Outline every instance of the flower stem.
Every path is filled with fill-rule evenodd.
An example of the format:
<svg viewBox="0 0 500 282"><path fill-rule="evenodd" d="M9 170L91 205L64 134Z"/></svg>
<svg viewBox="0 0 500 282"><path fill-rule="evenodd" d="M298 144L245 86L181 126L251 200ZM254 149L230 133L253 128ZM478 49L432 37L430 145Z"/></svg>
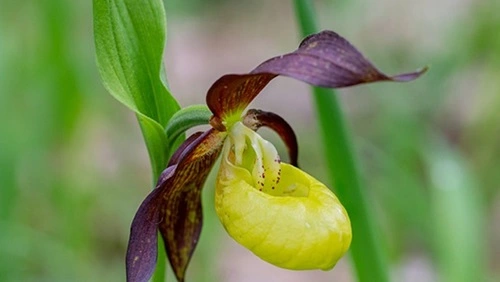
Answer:
<svg viewBox="0 0 500 282"><path fill-rule="evenodd" d="M380 246L380 240L377 235L378 231L375 227L373 216L366 197L366 191L362 187L353 153L350 146L351 142L341 109L334 91L321 88L314 87L313 91L319 123L325 150L329 174L339 197L349 214L351 220L353 235L353 240L350 249L358 281L383 282L389 281L386 261ZM316 26L314 12L311 1L305 0L294 0L296 15L303 37L318 31Z"/></svg>
<svg viewBox="0 0 500 282"><path fill-rule="evenodd" d="M166 256L164 244L163 239L162 241L161 236L159 233L158 244L158 254L156 267L152 280L154 282L165 282L166 280Z"/></svg>

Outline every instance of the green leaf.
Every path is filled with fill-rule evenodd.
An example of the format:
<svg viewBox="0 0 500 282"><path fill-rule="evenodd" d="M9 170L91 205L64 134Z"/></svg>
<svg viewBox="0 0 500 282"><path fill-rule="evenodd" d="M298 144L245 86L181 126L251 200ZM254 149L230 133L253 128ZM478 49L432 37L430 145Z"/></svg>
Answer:
<svg viewBox="0 0 500 282"><path fill-rule="evenodd" d="M183 108L177 112L175 114L170 120L166 127L165 131L168 137L168 141L169 147L173 147L176 140L180 136L187 130L196 126L200 125L204 125L208 124L212 113L206 105L192 105Z"/></svg>
<svg viewBox="0 0 500 282"><path fill-rule="evenodd" d="M165 31L166 21L162 0L94 0L94 32L98 67L105 87L114 97L137 114L149 153L155 179L166 166L169 149L166 144L166 136L163 130L171 117L179 108L178 104L166 88L161 79L162 65L162 57L166 38Z"/></svg>
<svg viewBox="0 0 500 282"><path fill-rule="evenodd" d="M168 161L170 149L166 143L167 137L164 130L169 120L179 108L178 104L164 85L161 76L164 72L162 58L166 37L165 31L166 18L162 0L94 0L94 33L98 66L104 84L107 90L118 100L136 113L143 134L150 158L153 174L153 181L157 180ZM164 254L160 253L157 273L154 280L163 281L165 272Z"/></svg>
<svg viewBox="0 0 500 282"><path fill-rule="evenodd" d="M167 149L167 141L166 136L162 127L156 122L143 115L137 115L137 116L146 145L148 149L149 154L153 172L153 181L155 181L165 168L169 157Z"/></svg>
<svg viewBox="0 0 500 282"><path fill-rule="evenodd" d="M166 39L165 30L166 22L162 0L94 0L94 26L97 60L103 81L109 92L117 99L133 110L147 116L165 126L172 115L178 110L179 106L163 84L160 78L160 72L162 64L162 56Z"/></svg>

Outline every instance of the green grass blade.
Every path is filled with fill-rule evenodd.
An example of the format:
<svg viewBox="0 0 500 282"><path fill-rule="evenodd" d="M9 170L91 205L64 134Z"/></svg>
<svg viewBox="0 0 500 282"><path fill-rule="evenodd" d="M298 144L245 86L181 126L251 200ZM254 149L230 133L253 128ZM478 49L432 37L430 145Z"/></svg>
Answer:
<svg viewBox="0 0 500 282"><path fill-rule="evenodd" d="M350 146L351 142L347 131L342 113L334 91L318 88L313 88L314 97L328 165L329 172L339 197L350 215L353 233L353 241L350 249L356 272L359 281L382 282L389 281L389 276L374 222L365 194L360 182L353 154ZM295 8L302 35L305 36L318 31L316 26L313 8L310 1L304 0L294 0Z"/></svg>
<svg viewBox="0 0 500 282"><path fill-rule="evenodd" d="M450 148L442 139L428 150L427 158L432 186L431 193L431 202L433 215L432 219L434 235L434 245L440 277L439 281L450 282L485 281L486 260L485 255L487 237L485 233L485 217L481 199L480 190L467 167L458 152Z"/></svg>

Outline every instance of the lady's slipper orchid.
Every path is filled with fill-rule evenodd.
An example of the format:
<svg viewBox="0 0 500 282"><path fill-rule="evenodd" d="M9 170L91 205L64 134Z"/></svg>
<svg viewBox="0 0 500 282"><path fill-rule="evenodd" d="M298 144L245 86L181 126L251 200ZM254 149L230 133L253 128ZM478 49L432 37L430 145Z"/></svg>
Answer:
<svg viewBox="0 0 500 282"><path fill-rule="evenodd" d="M331 269L349 247L352 235L348 214L335 195L324 185L297 167L298 148L295 135L289 124L276 114L257 110L244 111L249 104L273 78L281 74L317 86L336 88L377 81L410 81L420 76L425 70L390 77L380 72L358 51L346 40L332 31L324 31L305 38L296 51L267 60L249 73L240 75L231 74L223 76L212 85L207 94L207 104L213 115L210 121L211 128L205 132L192 134L176 151L154 189L142 203L133 220L126 260L128 281L147 281L154 271L157 255L157 233L159 229L164 241L168 257L178 281L184 281L185 271L200 235L202 223L201 202L201 189L216 159L222 154L222 159L216 183L216 211L223 225L231 237L261 258L277 266L289 269ZM274 146L255 133L263 125L277 132L287 145L291 164L282 163Z"/></svg>

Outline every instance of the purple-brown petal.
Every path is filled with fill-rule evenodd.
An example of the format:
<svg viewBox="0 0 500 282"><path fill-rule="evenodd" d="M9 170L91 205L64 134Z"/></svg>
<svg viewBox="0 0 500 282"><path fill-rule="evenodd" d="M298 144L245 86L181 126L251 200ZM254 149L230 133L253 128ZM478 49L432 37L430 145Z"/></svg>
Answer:
<svg viewBox="0 0 500 282"><path fill-rule="evenodd" d="M417 78L425 72L427 67L417 71L393 76L388 76L381 72L370 62L352 45L345 39L333 31L324 31L309 36L304 39L296 51L269 59L258 66L250 73L241 75L231 74L223 76L212 85L207 94L207 104L214 115L222 119L235 112L243 110L260 92L272 79L279 75L287 76L316 86L332 88L337 88L378 81L398 81L403 82L412 80Z"/></svg>
<svg viewBox="0 0 500 282"><path fill-rule="evenodd" d="M145 282L149 280L155 268L157 257L157 233L159 229L164 241L168 257L178 281L184 281L184 274L199 237L202 224L201 197L201 189L212 167L220 152L226 133L211 129L203 133L199 132L192 135L179 147L170 160L169 166L160 176L156 187L143 202L133 220L126 259L127 277L127 282Z"/></svg>
<svg viewBox="0 0 500 282"><path fill-rule="evenodd" d="M274 113L255 109L249 109L244 118L243 123L247 126L253 130L258 130L261 126L267 127L273 130L278 134L285 144L287 148L290 160L290 164L294 166L298 167L298 144L296 136L292 128L283 118L278 115Z"/></svg>
<svg viewBox="0 0 500 282"><path fill-rule="evenodd" d="M126 257L126 276L128 282L144 282L148 281L154 271L157 259L157 254L158 250L157 239L159 218L159 212L162 200L162 189L154 189L143 202L139 208L132 222ZM175 166L170 166L162 174L163 183L167 181L172 177L175 170Z"/></svg>
<svg viewBox="0 0 500 282"><path fill-rule="evenodd" d="M351 44L345 39L333 31L324 31L309 36L304 39L297 50L291 53L273 58L268 60L257 67L250 73L272 73L291 77L308 83L317 86L332 88L337 88L378 81L408 81L417 78L427 69L425 68L415 72L390 77L381 72L370 62Z"/></svg>
<svg viewBox="0 0 500 282"><path fill-rule="evenodd" d="M196 132L191 135L179 146L170 159L168 165L169 166L179 163L182 155L187 148L203 134L203 132L199 131L201 132Z"/></svg>
<svg viewBox="0 0 500 282"><path fill-rule="evenodd" d="M177 167L173 176L160 185L159 189L163 189L161 210L159 212L160 218L158 227L164 241L169 260L178 281L184 281L184 277L187 266L192 255L200 235L202 224L201 195L201 190L206 179L213 165L220 153L226 133L210 129L184 147L178 158Z"/></svg>
<svg viewBox="0 0 500 282"><path fill-rule="evenodd" d="M209 108L215 116L219 117L223 120L225 116L231 115L235 112L244 110L249 103L254 99L271 80L278 75L272 74L264 73L262 74L254 74L238 75L234 74L224 75L215 82L208 91L206 99Z"/></svg>

